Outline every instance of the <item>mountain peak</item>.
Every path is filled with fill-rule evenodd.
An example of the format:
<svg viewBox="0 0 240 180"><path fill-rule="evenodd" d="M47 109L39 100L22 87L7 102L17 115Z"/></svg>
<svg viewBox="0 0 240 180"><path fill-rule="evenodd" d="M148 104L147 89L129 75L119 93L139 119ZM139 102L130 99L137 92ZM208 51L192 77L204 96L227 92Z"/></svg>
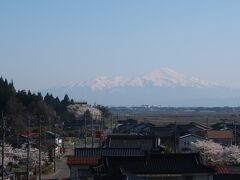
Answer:
<svg viewBox="0 0 240 180"><path fill-rule="evenodd" d="M206 106L229 105L234 105L239 103L237 97L239 97L239 90L230 89L226 87L211 83L201 79L187 76L172 69L167 67L156 71L151 72L141 76L129 77L120 75L116 76L99 76L91 80L88 80L66 86L50 89L46 92L50 92L62 97L67 93L72 97L76 99L91 102L91 103L98 102L108 105L131 105L152 104L170 106Z"/></svg>
<svg viewBox="0 0 240 180"><path fill-rule="evenodd" d="M129 86L134 87L142 87L146 86L150 84L153 86L158 87L166 87L164 86L171 87L177 86L188 87L200 87L198 88L207 87L214 85L204 80L199 79L194 77L187 77L187 76L172 69L168 67L166 67L157 71L151 72L143 76L139 77L130 77L122 76L122 75L110 77L106 76L99 76L89 81L86 81L78 83L78 86L85 87L91 87L92 90L95 91L114 88Z"/></svg>

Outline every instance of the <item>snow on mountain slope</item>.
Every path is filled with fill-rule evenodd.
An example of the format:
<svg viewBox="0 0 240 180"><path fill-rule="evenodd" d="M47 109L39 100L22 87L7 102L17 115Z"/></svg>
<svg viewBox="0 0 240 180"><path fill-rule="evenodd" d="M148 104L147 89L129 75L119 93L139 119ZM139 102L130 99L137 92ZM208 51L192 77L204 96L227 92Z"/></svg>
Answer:
<svg viewBox="0 0 240 180"><path fill-rule="evenodd" d="M65 85L41 91L44 95L48 92L52 93L57 96L62 97L67 93L70 96L76 100L81 100L93 103L97 102L101 104L110 105L130 105L153 104L168 106L226 106L224 105L233 106L239 106L240 90L226 87L193 77L189 77L170 68L162 68L161 70L153 72L137 77L115 76L110 77L106 76L100 76L95 78L95 79L83 81L78 83L73 83L69 85Z"/></svg>
<svg viewBox="0 0 240 180"><path fill-rule="evenodd" d="M186 86L193 87L206 87L213 86L215 85L205 81L197 78L191 77L190 78L172 69L168 68L163 68L159 71L157 71L149 73L141 77L133 77L133 78L122 76L116 76L112 77L102 76L96 77L95 79L88 81L84 81L68 87L73 87L77 86L82 87L91 87L92 90L95 91L114 88L122 87L126 86L135 87L143 87L149 85L149 84L153 86L160 87L167 86L165 87L177 86L188 87Z"/></svg>

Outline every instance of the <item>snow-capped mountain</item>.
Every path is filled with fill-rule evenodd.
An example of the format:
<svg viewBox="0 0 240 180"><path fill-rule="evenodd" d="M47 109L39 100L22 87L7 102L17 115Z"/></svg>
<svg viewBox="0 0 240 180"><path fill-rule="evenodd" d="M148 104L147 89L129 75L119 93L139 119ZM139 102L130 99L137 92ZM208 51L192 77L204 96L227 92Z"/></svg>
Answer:
<svg viewBox="0 0 240 180"><path fill-rule="evenodd" d="M215 83L211 83L201 79L193 77L189 77L170 68L162 68L161 70L149 73L139 77L113 76L114 77L102 76L96 77L95 79L84 81L42 91L44 93L49 92L61 97L66 93L77 100L84 100L92 103L96 102L101 104L110 105L122 105L126 106L131 105L152 104L166 106L226 106L224 105L232 106L236 106L240 104L240 99L235 98L240 96L240 91L221 86Z"/></svg>
<svg viewBox="0 0 240 180"><path fill-rule="evenodd" d="M215 85L205 81L197 78L191 77L190 78L184 75L169 68L163 68L159 71L152 72L141 77L131 77L133 78L122 76L116 76L112 77L102 76L97 77L94 79L89 81L85 81L70 85L69 88L82 87L89 87L94 91L104 90L109 89L121 87L144 87L150 85L157 87L172 87L176 86L189 87L198 87L200 88L213 86Z"/></svg>

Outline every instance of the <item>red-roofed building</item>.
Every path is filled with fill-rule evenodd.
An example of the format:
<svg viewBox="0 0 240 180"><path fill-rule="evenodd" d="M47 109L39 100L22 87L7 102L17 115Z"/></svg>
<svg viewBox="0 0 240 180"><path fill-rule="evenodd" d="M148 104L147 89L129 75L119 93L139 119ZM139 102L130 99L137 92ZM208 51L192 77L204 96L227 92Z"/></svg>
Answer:
<svg viewBox="0 0 240 180"><path fill-rule="evenodd" d="M80 178L85 178L92 177L93 175L90 169L90 166L95 165L97 164L100 157L85 157L87 156L81 157L73 156L69 156L67 160L67 163L70 169L71 178L75 179Z"/></svg>
<svg viewBox="0 0 240 180"><path fill-rule="evenodd" d="M232 145L234 137L233 139L233 132L230 130L207 130L206 132L205 130L205 135L207 139L212 140L217 143L219 143L223 145L228 145L226 146Z"/></svg>
<svg viewBox="0 0 240 180"><path fill-rule="evenodd" d="M97 164L97 163L100 158L101 157L82 157L70 156L69 158L68 156L67 163L69 166L76 165L93 165Z"/></svg>
<svg viewBox="0 0 240 180"><path fill-rule="evenodd" d="M75 148L74 152L74 156L69 156L67 160L67 163L70 169L70 173L71 179L81 179L93 177L92 171L90 170L90 166L97 165L100 158L107 155L110 156L122 156L127 157L140 156L144 156L144 151L138 148Z"/></svg>

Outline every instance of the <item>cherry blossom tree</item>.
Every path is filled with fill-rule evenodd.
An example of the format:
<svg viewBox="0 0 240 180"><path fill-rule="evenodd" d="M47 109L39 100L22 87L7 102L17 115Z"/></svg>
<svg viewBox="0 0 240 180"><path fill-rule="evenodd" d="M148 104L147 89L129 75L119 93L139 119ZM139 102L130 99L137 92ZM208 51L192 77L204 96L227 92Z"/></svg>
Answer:
<svg viewBox="0 0 240 180"><path fill-rule="evenodd" d="M7 144L5 144L4 149L4 155L5 153L4 160L4 164L5 166L11 163L13 164L17 164L18 162L15 157L15 153L11 145ZM2 159L2 153L0 155L0 159ZM2 152L2 147L0 148L0 152ZM0 161L0 165L2 165L2 161Z"/></svg>
<svg viewBox="0 0 240 180"><path fill-rule="evenodd" d="M236 164L240 164L240 148L238 146L232 145L234 146L226 147L225 147L223 152L222 155L223 159L225 164L230 165Z"/></svg>
<svg viewBox="0 0 240 180"><path fill-rule="evenodd" d="M199 141L191 143L191 150L194 152L199 152L203 158L206 163L212 165L233 165L240 164L240 148L237 146L232 146L226 147L220 144L214 142L210 140L206 140L202 141Z"/></svg>
<svg viewBox="0 0 240 180"><path fill-rule="evenodd" d="M9 144L5 144L4 150L4 164L5 166L11 163L12 164L19 164L20 161L26 159L27 159L27 145L25 144L23 144L21 148L14 148L10 145ZM36 148L32 148L31 146L30 151L30 158L33 164L31 165L36 166L37 166L39 161L39 150ZM42 161L46 161L48 160L48 156L47 153L43 152L42 153ZM2 154L0 154L0 159L2 158ZM1 162L0 162L1 165L3 163ZM1 147L0 150L1 151L2 151Z"/></svg>

